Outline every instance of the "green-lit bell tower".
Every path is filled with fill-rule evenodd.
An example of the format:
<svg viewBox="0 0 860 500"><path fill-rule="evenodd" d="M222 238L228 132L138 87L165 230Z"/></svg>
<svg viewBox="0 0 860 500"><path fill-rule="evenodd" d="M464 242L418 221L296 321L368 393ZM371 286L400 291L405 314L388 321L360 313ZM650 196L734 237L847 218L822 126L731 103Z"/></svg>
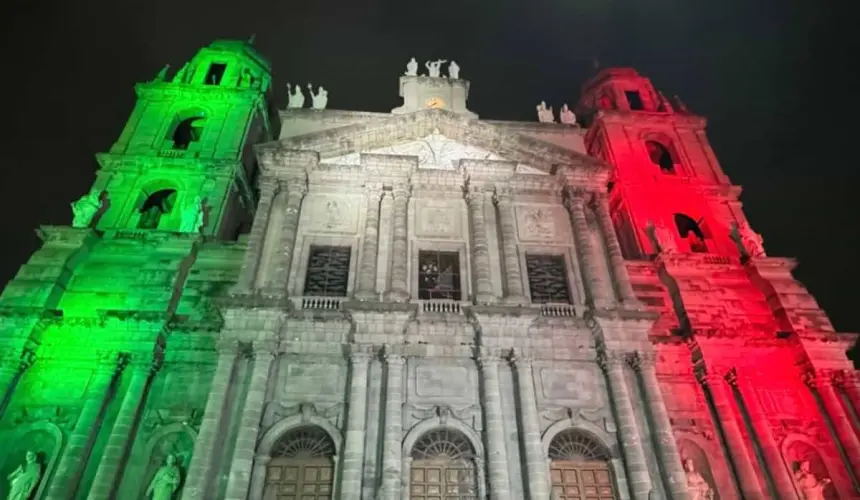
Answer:
<svg viewBox="0 0 860 500"><path fill-rule="evenodd" d="M204 234L232 240L249 220L249 208L254 206L252 183L254 171L252 145L274 137L271 123L265 97L271 85L270 64L248 42L218 41L198 52L194 58L170 76L168 67L161 71L154 80L136 85L137 103L121 135L108 153L97 155L101 166L94 188L106 192L103 213L96 222L97 229L188 231L189 224L182 221L202 203L206 206Z"/></svg>
<svg viewBox="0 0 860 500"><path fill-rule="evenodd" d="M214 299L223 295L237 280L246 245L240 235L251 222L256 201L253 188L256 169L253 146L278 136L269 97L271 82L270 65L249 42L218 41L199 51L192 60L173 73L167 66L152 81L136 85L137 102L117 142L105 153L97 155L99 168L89 193L72 203L73 223L39 227L42 245L0 293L0 459L0 498L8 498L9 476L19 469L39 478L29 498L44 500L95 500L149 498L146 489L159 468L169 462L185 471L189 464L218 358L216 342L224 322Z"/></svg>

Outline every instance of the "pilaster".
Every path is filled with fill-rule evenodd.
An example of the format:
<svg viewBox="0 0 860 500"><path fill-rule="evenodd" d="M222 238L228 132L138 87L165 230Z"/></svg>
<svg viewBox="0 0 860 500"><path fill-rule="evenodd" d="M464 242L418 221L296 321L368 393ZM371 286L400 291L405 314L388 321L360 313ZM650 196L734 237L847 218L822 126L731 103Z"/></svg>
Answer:
<svg viewBox="0 0 860 500"><path fill-rule="evenodd" d="M471 225L472 255L472 262L475 285L475 303L481 305L493 304L495 300L492 289L488 241L484 213L484 205L487 194L479 188L472 187L466 197L469 209L469 217Z"/></svg>
<svg viewBox="0 0 860 500"><path fill-rule="evenodd" d="M350 368L351 376L349 390L348 417L347 421L343 459L342 477L340 490L342 500L360 500L362 489L362 476L364 461L364 452L366 421L368 374L370 359L370 354L353 345L350 360Z"/></svg>
<svg viewBox="0 0 860 500"><path fill-rule="evenodd" d="M357 288L355 296L357 300L374 300L378 298L376 290L377 267L379 239L380 198L383 194L381 185L366 185L366 200L367 206L362 251L359 268L359 275Z"/></svg>
<svg viewBox="0 0 860 500"><path fill-rule="evenodd" d="M484 435L489 467L489 500L507 500L511 498L511 489L507 471L508 463L501 399L501 392L499 374L499 359L482 350L477 359L481 372L483 387L483 407L486 431Z"/></svg>
<svg viewBox="0 0 860 500"><path fill-rule="evenodd" d="M274 199L280 188L276 180L264 176L259 183L260 195L252 227L248 239L246 251L236 287L237 291L247 291L254 287L257 281L257 275L262 254L263 245L268 228Z"/></svg>
<svg viewBox="0 0 860 500"><path fill-rule="evenodd" d="M636 296L626 267L612 219L609 206L608 197L605 193L597 193L595 196L595 209L606 246L615 283L621 297L622 302L628 305L638 306L639 302Z"/></svg>
<svg viewBox="0 0 860 500"><path fill-rule="evenodd" d="M385 398L385 413L382 458L382 486L385 496L383 500L400 500L401 494L402 438L403 369L405 361L402 355L394 352L386 346L383 353L387 368L387 380Z"/></svg>
<svg viewBox="0 0 860 500"><path fill-rule="evenodd" d="M281 182L280 190L286 192L287 198L280 239L278 247L279 254L275 256L273 277L269 284L270 289L268 293L272 295L281 296L285 295L297 236L299 217L303 199L307 191L306 181L302 179L289 179Z"/></svg>
<svg viewBox="0 0 860 500"><path fill-rule="evenodd" d="M549 487L550 483L542 445L540 427L533 376L532 361L527 358L518 357L516 351L512 350L509 357L510 362L516 372L516 380L520 404L519 415L522 426L522 442L526 460L526 470L529 498L536 499L544 499L549 497Z"/></svg>
<svg viewBox="0 0 860 500"><path fill-rule="evenodd" d="M825 370L811 371L804 374L804 381L812 391L817 393L823 406L825 418L830 422L838 444L843 450L848 463L846 464L853 473L854 479L860 478L860 441L842 404L834 386L834 372Z"/></svg>
<svg viewBox="0 0 860 500"><path fill-rule="evenodd" d="M597 308L607 308L614 302L612 289L610 284L606 283L600 271L601 267L597 263L601 257L592 242L589 228L585 213L585 193L579 191L567 190L564 200L572 221L576 250L581 259L581 270L586 283L587 293L593 306Z"/></svg>
<svg viewBox="0 0 860 500"><path fill-rule="evenodd" d="M386 295L387 299L396 302L403 302L408 300L410 295L407 282L408 270L408 235L407 230L408 202L410 194L409 186L399 185L394 187L392 194L394 201L393 228L392 259L390 288Z"/></svg>
<svg viewBox="0 0 860 500"><path fill-rule="evenodd" d="M513 194L510 188L496 187L494 199L498 209L499 217L499 224L501 229L502 251L506 293L503 301L505 304L520 305L526 302L517 245L516 230L513 209Z"/></svg>

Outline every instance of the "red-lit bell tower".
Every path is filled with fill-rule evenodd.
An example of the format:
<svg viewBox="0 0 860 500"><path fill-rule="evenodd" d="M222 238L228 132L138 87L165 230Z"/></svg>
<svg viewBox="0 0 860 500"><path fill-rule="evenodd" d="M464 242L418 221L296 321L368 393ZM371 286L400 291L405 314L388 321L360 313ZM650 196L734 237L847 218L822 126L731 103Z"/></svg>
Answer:
<svg viewBox="0 0 860 500"><path fill-rule="evenodd" d="M738 498L806 498L805 481L811 477L830 479L822 498L857 498L860 491L859 378L846 354L857 335L837 333L810 293L790 275L797 262L791 259L766 256L761 237L748 225L739 200L741 188L732 184L719 165L705 134L706 119L691 114L677 98L671 101L633 69L605 69L585 84L578 109L589 127L586 136L587 152L615 166L610 193L610 209L635 293L646 308L661 314L650 334L657 353L661 387L682 459L691 459L722 493L733 490ZM813 476L803 476L803 462L809 462Z"/></svg>

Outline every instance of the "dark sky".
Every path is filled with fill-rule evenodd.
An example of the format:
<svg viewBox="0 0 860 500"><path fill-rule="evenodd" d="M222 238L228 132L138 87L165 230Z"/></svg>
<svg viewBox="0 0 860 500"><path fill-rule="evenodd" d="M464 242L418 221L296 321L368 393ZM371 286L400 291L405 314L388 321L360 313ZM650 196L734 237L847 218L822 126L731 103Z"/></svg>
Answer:
<svg viewBox="0 0 860 500"><path fill-rule="evenodd" d="M763 234L770 255L797 257L801 263L796 276L811 289L841 331L860 331L860 297L858 167L852 148L858 143L858 58L850 40L851 15L829 11L831 2L780 0L480 0L434 0L418 2L383 0L234 1L166 0L135 2L95 0L3 2L0 13L5 131L0 137L4 157L0 171L0 207L4 216L0 284L9 280L39 244L33 230L40 224L70 224L70 202L87 192L95 175L94 153L107 150L120 132L134 102L133 83L151 79L166 62L178 66L215 38L245 38L256 32L258 48L273 61L278 100L282 103L286 81L321 84L329 88L329 107L385 112L398 105L398 77L409 57L457 59L463 77L472 81L470 108L485 118L535 120L534 105L542 99L555 106L576 101L581 83L590 75L595 54L603 65L632 66L651 78L666 95L680 94L692 110L709 118L709 135L724 169L736 184L743 185L745 208L754 228Z"/></svg>

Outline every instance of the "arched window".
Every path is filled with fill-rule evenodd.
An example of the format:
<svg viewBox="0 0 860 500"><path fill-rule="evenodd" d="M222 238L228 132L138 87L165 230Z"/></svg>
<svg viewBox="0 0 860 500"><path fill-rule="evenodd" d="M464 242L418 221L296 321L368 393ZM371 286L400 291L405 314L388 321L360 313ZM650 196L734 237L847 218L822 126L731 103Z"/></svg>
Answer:
<svg viewBox="0 0 860 500"><path fill-rule="evenodd" d="M615 105L614 100L608 91L604 91L598 99L598 105L599 109L606 110L615 110Z"/></svg>
<svg viewBox="0 0 860 500"><path fill-rule="evenodd" d="M701 225L701 220L697 221L690 217L684 214L676 213L674 219L677 231L682 240L687 242L690 250L695 253L708 253L708 247L706 242L707 236Z"/></svg>
<svg viewBox="0 0 860 500"><path fill-rule="evenodd" d="M177 194L176 190L172 189L161 189L149 195L142 204L139 210L140 215L138 220L137 229L157 229L162 218L171 213L175 205Z"/></svg>
<svg viewBox="0 0 860 500"><path fill-rule="evenodd" d="M647 140L645 143L648 154L651 161L654 165L658 166L663 173L670 174L676 174L676 162L670 148L660 142L653 140Z"/></svg>
<svg viewBox="0 0 860 500"><path fill-rule="evenodd" d="M334 464L335 446L329 435L321 428L314 426L295 428L287 433L276 442L271 451L272 458L267 467L265 492L262 498L290 498L314 500L330 500L333 494Z"/></svg>
<svg viewBox="0 0 860 500"><path fill-rule="evenodd" d="M615 487L610 467L610 454L595 438L581 431L570 429L557 434L550 443L549 450L552 498L556 500L612 500L616 498Z"/></svg>
<svg viewBox="0 0 860 500"><path fill-rule="evenodd" d="M204 116L195 116L183 119L177 123L173 130L171 137L174 149L183 150L187 150L191 144L197 142L202 138L204 123Z"/></svg>
<svg viewBox="0 0 860 500"><path fill-rule="evenodd" d="M437 429L424 434L415 444L411 453L412 459L410 475L410 500L450 499L455 500L477 500L477 473L474 461L474 451L468 439L460 432L449 429Z"/></svg>

